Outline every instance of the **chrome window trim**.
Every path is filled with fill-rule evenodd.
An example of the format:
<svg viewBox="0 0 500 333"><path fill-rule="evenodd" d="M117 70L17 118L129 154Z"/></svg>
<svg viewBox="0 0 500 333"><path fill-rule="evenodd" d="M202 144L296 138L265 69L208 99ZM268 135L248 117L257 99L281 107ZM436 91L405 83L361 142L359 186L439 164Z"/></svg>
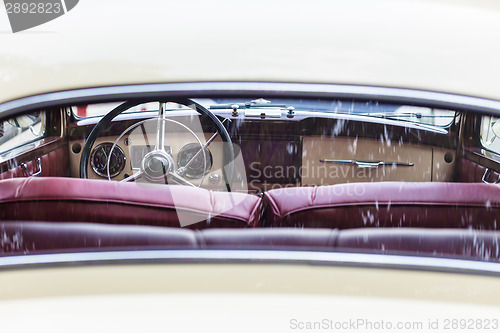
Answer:
<svg viewBox="0 0 500 333"><path fill-rule="evenodd" d="M95 103L114 100L155 98L162 97L206 97L215 95L226 96L253 96L257 95L304 98L331 98L368 100L425 106L462 111L480 112L500 116L500 101L445 93L408 89L366 86L306 83L247 82L188 82L184 83L171 83L131 85L79 89L42 94L18 99L0 104L0 118L6 118L33 110L58 106L64 104ZM156 263L196 263L200 262L229 263L261 263L310 264L375 268L402 269L475 274L500 276L500 267L499 263L455 259L352 253L327 252L283 251L233 251L211 250L180 250L178 251L133 251L66 253L0 257L0 269L43 267L50 265Z"/></svg>
<svg viewBox="0 0 500 333"><path fill-rule="evenodd" d="M468 274L492 276L500 277L500 263L458 259L362 253L342 252L336 252L265 250L139 250L132 251L83 252L29 255L20 255L0 257L0 270L77 266L123 264L236 264L240 263L251 264L297 264L367 268L384 269L395 269Z"/></svg>
<svg viewBox="0 0 500 333"><path fill-rule="evenodd" d="M461 111L481 112L500 116L500 101L446 93L399 88L351 85L307 83L251 82L182 82L180 83L165 83L113 86L72 90L48 93L17 99L0 104L0 118L8 117L34 109L47 108L63 104L95 103L114 100L135 99L143 99L163 97L207 97L216 95L225 96L253 96L257 95L306 98L332 98L370 100L424 106Z"/></svg>

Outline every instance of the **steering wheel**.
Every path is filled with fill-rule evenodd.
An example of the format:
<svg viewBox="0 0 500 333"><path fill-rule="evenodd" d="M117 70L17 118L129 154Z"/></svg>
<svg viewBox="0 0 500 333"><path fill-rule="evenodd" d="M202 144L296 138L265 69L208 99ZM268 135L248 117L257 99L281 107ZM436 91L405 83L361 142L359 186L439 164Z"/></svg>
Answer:
<svg viewBox="0 0 500 333"><path fill-rule="evenodd" d="M182 185L195 186L190 181L183 177L185 173L185 167L176 168L171 155L165 151L164 139L165 129L165 122L170 120L166 119L165 108L166 102L160 100L160 106L158 114L158 123L156 135L156 143L154 149L142 158L140 170L122 181L132 181L144 175L146 179L152 180L162 178ZM185 164L188 165L196 159L200 153L205 155L206 147L210 144L217 134L221 136L222 141L225 142L224 146L224 157L222 171L227 190L231 191L232 178L234 173L234 164L235 154L230 135L220 120L206 108L192 100L188 99L169 100L169 101L189 107L208 119L216 127L216 133L203 145L195 135L201 149ZM149 100L142 100L140 101L131 101L122 103L102 118L94 127L84 145L81 156L80 165L80 178L88 178L87 168L89 163L90 152L96 140L104 129L108 126L114 118L123 112L133 107L151 101ZM186 127L187 130L194 134L190 129ZM120 135L121 137L127 130Z"/></svg>

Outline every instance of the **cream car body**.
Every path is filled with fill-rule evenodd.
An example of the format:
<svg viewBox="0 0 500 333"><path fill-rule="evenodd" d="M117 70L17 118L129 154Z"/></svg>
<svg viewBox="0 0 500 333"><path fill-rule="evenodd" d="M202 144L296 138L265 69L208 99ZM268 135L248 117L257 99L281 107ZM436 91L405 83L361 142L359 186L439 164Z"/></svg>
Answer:
<svg viewBox="0 0 500 333"><path fill-rule="evenodd" d="M494 1L392 1L388 0L320 1L106 1L82 0L74 10L54 21L21 33L10 33L6 15L0 12L0 107L5 114L27 101L50 99L53 93L82 89L83 94L93 94L92 88L111 86L171 83L172 90L188 87L193 90L219 86L239 88L240 83L259 90L270 82L317 84L309 86L313 90L329 89L325 84L337 84L335 89L349 91L350 85L393 88L410 98L414 89L438 98L440 93L450 93L466 104L480 103L484 107L499 108L500 48L500 4ZM333 253L263 251L226 253L222 251L181 251L165 255L152 252L141 255L126 252L121 256L84 254L0 259L0 314L2 330L9 331L105 331L182 330L253 331L260 330L282 332L308 330L307 326L326 319L341 323L357 320L398 323L422 323L422 330L434 331L434 322L439 321L439 330L445 330L445 322L455 320L500 319L500 268L499 264L447 259L366 255L343 256Z"/></svg>

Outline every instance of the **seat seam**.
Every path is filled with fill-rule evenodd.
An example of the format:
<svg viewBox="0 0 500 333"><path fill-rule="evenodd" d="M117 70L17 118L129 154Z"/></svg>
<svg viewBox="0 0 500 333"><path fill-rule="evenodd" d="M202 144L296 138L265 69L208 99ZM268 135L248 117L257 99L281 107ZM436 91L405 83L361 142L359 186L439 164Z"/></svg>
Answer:
<svg viewBox="0 0 500 333"><path fill-rule="evenodd" d="M460 204L444 202L419 202L415 203L405 202L388 202L380 203L379 201L378 206L409 206L407 207L416 206L422 206L445 207L451 207L464 208L469 207L473 208L480 207L485 207L484 203L466 203ZM319 209L326 209L330 208L334 209L346 207L347 208L353 207L364 208L368 206L372 206L375 207L375 203L371 202L370 203L362 202L355 202L353 203L345 203L333 204L317 205L313 207L307 207L291 210L284 214L279 216L282 217L288 215L310 210ZM495 203L489 206L500 210L500 204Z"/></svg>
<svg viewBox="0 0 500 333"><path fill-rule="evenodd" d="M165 209L169 209L173 211L181 210L194 213L203 214L212 214L214 211L202 211L194 209L183 207L162 205L160 204L145 204L139 203L120 200L120 201L113 200L107 199L104 202L97 199L93 200L86 198L85 199L77 198L68 199L68 198L46 198L42 199L30 199L10 200L0 201L0 205L4 204L29 203L37 203L41 201L48 202L68 202L81 203L83 204L88 203L92 203L106 205L110 203L121 205L132 205L137 207L152 208ZM223 218L237 220L241 222L248 223L247 219L243 217L232 215L225 212L215 215Z"/></svg>

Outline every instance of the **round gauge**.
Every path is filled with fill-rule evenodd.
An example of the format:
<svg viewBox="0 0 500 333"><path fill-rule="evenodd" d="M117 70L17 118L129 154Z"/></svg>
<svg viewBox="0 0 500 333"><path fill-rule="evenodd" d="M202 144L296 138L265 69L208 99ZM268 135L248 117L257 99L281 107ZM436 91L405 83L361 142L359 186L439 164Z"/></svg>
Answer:
<svg viewBox="0 0 500 333"><path fill-rule="evenodd" d="M91 166L95 173L102 177L108 178L107 169L107 164L110 152L111 154L110 163L109 170L109 177L114 177L118 175L124 169L126 160L125 155L123 151L119 146L115 146L112 153L111 152L111 148L113 147L113 143L101 143L93 149L90 158Z"/></svg>
<svg viewBox="0 0 500 333"><path fill-rule="evenodd" d="M185 176L189 178L199 178L203 175L209 172L212 167L212 155L209 149L205 147L205 161L203 153L201 153L195 158L193 162L186 166L191 159L199 152L201 148L198 143L189 143L180 149L177 159L177 164L178 168L186 167L186 171Z"/></svg>

